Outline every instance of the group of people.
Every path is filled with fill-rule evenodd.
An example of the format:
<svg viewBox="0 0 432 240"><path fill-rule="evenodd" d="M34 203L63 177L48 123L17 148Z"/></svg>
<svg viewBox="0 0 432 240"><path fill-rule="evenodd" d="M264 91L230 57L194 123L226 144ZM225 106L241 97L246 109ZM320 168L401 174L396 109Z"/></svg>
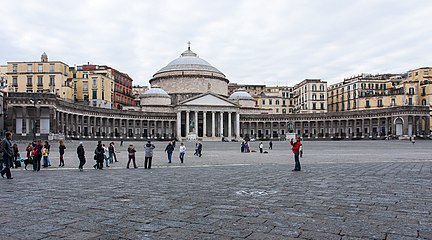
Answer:
<svg viewBox="0 0 432 240"><path fill-rule="evenodd" d="M0 144L0 170L3 179L5 174L8 179L13 179L10 169L14 167L14 162L18 162L20 159L19 149L17 144L12 144L12 132L6 132L5 137ZM41 139L30 142L26 148L27 158L26 163L33 163L33 171L40 171L41 165L43 159L43 167L47 167L51 166L51 162L49 158L50 146L48 140L43 143ZM93 167L96 169L103 169L104 162L106 168L114 162L118 162L114 145L114 142L109 143L108 148L99 140L97 146L94 152L94 159L96 163ZM297 137L295 143L292 138L290 142L294 156L295 166L293 171L301 171L300 160L299 158L302 157L303 151L300 137ZM144 153L145 157L144 166L145 169L151 169L153 154L155 146L149 139L144 147ZM84 145L81 141L77 149L77 153L79 161L78 169L82 171L86 162ZM136 150L132 143L127 148L128 158L127 169L132 162L134 168L137 168L135 155ZM64 155L66 147L64 141L60 139L59 144L59 167L65 167ZM168 163L172 163L172 156L175 149L176 141L170 141L164 150L167 153ZM180 143L179 152L179 161L184 164L184 158L186 151L186 147L184 143ZM203 145L199 140L195 145L195 151L194 155L201 157ZM249 142L244 140L241 144L241 152L250 152ZM260 153L263 153L263 142L259 144ZM268 149L272 149L273 144L270 140Z"/></svg>

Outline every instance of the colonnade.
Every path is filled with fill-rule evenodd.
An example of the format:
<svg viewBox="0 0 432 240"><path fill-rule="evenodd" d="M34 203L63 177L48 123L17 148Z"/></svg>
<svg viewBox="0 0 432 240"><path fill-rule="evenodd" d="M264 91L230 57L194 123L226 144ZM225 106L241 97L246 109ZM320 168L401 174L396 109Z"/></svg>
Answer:
<svg viewBox="0 0 432 240"><path fill-rule="evenodd" d="M410 115L398 117L380 117L345 119L311 120L274 120L258 119L254 121L246 120L241 122L241 137L248 136L261 139L284 139L289 133L308 138L375 138L397 136L405 135L409 136L416 135L425 135L429 134L430 118L425 116Z"/></svg>
<svg viewBox="0 0 432 240"><path fill-rule="evenodd" d="M176 126L177 135L183 138L192 136L196 137L205 138L219 138L224 137L231 138L235 138L240 136L240 115L238 112L230 111L200 111L181 110L177 111Z"/></svg>

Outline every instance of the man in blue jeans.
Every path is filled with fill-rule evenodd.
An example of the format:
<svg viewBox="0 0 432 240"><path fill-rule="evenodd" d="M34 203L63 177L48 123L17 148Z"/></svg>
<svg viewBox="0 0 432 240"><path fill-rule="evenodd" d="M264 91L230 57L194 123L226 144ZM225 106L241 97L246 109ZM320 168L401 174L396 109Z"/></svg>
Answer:
<svg viewBox="0 0 432 240"><path fill-rule="evenodd" d="M12 137L12 133L10 132L6 132L5 136L6 136L1 142L1 146L0 151L1 149L2 160L5 166L0 172L2 177L4 178L5 173L7 177L7 179L12 179L10 168L12 163L13 157L13 151L11 139Z"/></svg>
<svg viewBox="0 0 432 240"><path fill-rule="evenodd" d="M165 150L167 152L168 158L168 163L171 163L173 151L174 151L174 148L171 142L170 141Z"/></svg>

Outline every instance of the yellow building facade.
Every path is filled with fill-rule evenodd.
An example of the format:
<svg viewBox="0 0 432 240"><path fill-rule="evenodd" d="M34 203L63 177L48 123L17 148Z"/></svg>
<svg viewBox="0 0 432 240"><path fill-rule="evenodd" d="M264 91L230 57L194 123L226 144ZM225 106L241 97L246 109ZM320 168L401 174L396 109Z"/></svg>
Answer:
<svg viewBox="0 0 432 240"><path fill-rule="evenodd" d="M105 108L112 108L113 104L114 80L112 76L109 71L105 70L88 71L79 66L77 68L72 70L74 78L73 79L74 92L73 97L75 101L80 102L84 102L91 106Z"/></svg>
<svg viewBox="0 0 432 240"><path fill-rule="evenodd" d="M47 93L53 93L62 98L68 100L73 100L72 87L70 79L71 76L68 65L59 61L48 61L48 58L45 53L41 57L41 62L8 62L6 71L8 87L8 92Z"/></svg>

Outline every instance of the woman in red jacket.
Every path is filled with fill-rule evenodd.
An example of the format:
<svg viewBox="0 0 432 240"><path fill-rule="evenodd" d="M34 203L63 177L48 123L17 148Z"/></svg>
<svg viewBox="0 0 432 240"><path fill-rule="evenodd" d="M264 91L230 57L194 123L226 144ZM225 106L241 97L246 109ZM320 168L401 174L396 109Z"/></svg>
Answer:
<svg viewBox="0 0 432 240"><path fill-rule="evenodd" d="M299 159L300 149L301 144L300 137L296 137L296 142L293 142L292 138L290 142L292 146L292 150L294 154L295 164L295 168L291 171L301 171L301 167Z"/></svg>

